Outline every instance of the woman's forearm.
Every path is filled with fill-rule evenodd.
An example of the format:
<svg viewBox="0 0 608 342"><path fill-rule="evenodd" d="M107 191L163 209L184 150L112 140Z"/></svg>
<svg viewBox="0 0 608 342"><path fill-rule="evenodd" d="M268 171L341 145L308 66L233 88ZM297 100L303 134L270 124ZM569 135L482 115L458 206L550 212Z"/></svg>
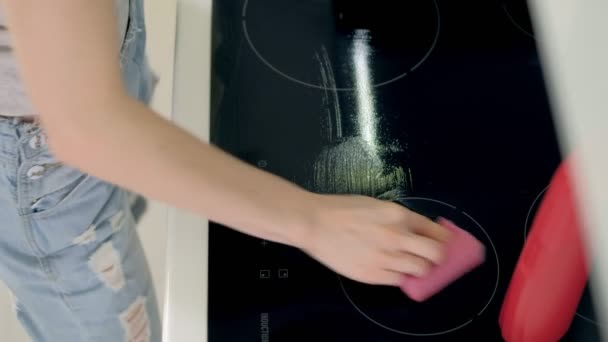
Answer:
<svg viewBox="0 0 608 342"><path fill-rule="evenodd" d="M142 104L127 96L118 62L119 54L113 1L55 0L51 2L31 0L0 0L8 15L10 30L22 75L32 100L48 133L51 147L60 159L92 175L175 206L186 209L239 230L272 240L292 244L301 241L308 198L313 196L289 183L238 161L171 124Z"/></svg>
<svg viewBox="0 0 608 342"><path fill-rule="evenodd" d="M186 209L246 233L255 235L266 239L297 246L301 244L305 236L306 222L309 218L308 205L313 195L275 176L243 163L168 122L137 101L126 97L106 102L106 106L97 106L87 109L88 113L61 125L49 124L51 143L62 160L86 172L174 206ZM103 115L95 111L104 111Z"/></svg>
<svg viewBox="0 0 608 342"><path fill-rule="evenodd" d="M402 273L420 276L441 259L443 242L447 241L448 231L437 224L394 203L387 203L363 196L323 196L309 193L286 181L241 162L196 138L165 120L144 105L127 96L119 63L119 48L114 1L54 0L0 0L0 5L5 11L16 58L31 101L48 134L51 150L63 161L99 178L195 213L245 233L300 248L332 269L350 278L374 284L399 285Z"/></svg>

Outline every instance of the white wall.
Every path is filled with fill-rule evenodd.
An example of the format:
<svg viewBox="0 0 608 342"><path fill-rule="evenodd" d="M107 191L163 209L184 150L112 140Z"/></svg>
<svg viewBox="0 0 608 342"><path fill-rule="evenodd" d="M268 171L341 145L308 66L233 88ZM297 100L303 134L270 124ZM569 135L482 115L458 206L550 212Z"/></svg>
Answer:
<svg viewBox="0 0 608 342"><path fill-rule="evenodd" d="M160 80L152 106L165 117L171 117L173 78L174 47L176 0L145 0L148 29L148 50L152 66L160 77ZM166 272L166 253L168 209L165 205L155 202L149 202L147 214L143 217L139 227L139 231L152 271L155 285L158 295L159 305L163 310ZM29 341L13 314L11 300L7 289L0 282L0 341L23 342Z"/></svg>

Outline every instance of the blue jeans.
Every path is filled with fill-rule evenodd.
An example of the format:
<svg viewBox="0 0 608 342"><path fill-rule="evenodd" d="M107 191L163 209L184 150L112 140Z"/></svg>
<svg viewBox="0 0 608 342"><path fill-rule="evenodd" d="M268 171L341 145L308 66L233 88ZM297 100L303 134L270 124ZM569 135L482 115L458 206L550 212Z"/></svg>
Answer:
<svg viewBox="0 0 608 342"><path fill-rule="evenodd" d="M14 294L16 314L33 341L50 342L110 341L161 342L161 322L151 276L136 229L136 217L132 210L134 194L63 164L47 149L45 133L39 125L16 118L0 117L0 278ZM142 0L126 0L129 6L122 6L130 21L122 45L120 62L125 83L130 95L144 103L149 103L156 80L150 69L145 55L146 35Z"/></svg>
<svg viewBox="0 0 608 342"><path fill-rule="evenodd" d="M0 119L0 277L12 291L16 300L16 315L34 341L161 341L160 320L152 281L145 256L136 229L136 221L131 208L132 193L58 162L46 147L45 136L40 127L14 119Z"/></svg>

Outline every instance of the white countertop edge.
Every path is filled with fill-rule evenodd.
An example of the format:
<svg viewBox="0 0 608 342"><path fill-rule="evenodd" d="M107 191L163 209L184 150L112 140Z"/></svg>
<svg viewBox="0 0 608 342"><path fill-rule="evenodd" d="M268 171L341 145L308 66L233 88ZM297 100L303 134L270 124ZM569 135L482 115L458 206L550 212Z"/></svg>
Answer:
<svg viewBox="0 0 608 342"><path fill-rule="evenodd" d="M167 274L163 323L163 342L207 342L208 230L208 222L202 218L182 210L170 209L168 217ZM209 139L210 109L211 28L212 8L212 0L177 0L177 24L175 58L173 110L172 121L206 141Z"/></svg>

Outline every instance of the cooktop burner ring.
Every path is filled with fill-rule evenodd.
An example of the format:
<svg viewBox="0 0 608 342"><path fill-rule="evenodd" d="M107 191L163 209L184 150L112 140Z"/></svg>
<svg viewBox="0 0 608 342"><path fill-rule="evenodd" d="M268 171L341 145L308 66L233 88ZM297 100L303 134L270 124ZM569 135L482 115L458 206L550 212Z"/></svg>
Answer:
<svg viewBox="0 0 608 342"><path fill-rule="evenodd" d="M522 26L515 18L509 10L507 2L504 2L502 5L503 10L508 19L515 27L518 30L529 37L533 39L535 39L535 35L531 32Z"/></svg>
<svg viewBox="0 0 608 342"><path fill-rule="evenodd" d="M547 185L535 198L532 203L528 211L524 225L524 245L526 243L529 228L532 223L533 215L537 210L537 206L544 195L549 188ZM606 324L602 322L598 322L598 321L579 312L578 308L575 314L580 318L590 323L600 326L605 326Z"/></svg>
<svg viewBox="0 0 608 342"><path fill-rule="evenodd" d="M606 324L599 322L582 314L581 315L578 311L574 314L581 319L591 324L593 324L599 326L606 326Z"/></svg>
<svg viewBox="0 0 608 342"><path fill-rule="evenodd" d="M321 90L336 91L355 91L358 89L355 86L349 87L327 86L306 81L290 75L274 65L261 53L252 40L248 27L247 19L249 4L250 0L245 0L242 11L242 28L245 40L250 48L260 61L264 64L271 70L277 74L289 80L304 86ZM428 48L427 52L423 55L421 59L408 69L408 70L386 80L371 84L373 88L384 86L397 81L407 76L412 72L419 68L430 56L435 49L438 42L441 29L441 19L439 5L437 0L432 0L435 12L436 25L434 37Z"/></svg>
<svg viewBox="0 0 608 342"><path fill-rule="evenodd" d="M488 241L496 261L496 277L494 287L491 294L488 298L487 303L476 313L472 315L470 319L450 328L435 332L428 332L423 333L400 330L389 326L380 322L369 315L359 306L348 292L342 277L338 274L338 278L342 291L352 306L364 317L371 322L380 327L387 330L398 334L411 336L424 337L437 336L453 332L467 326L484 313L492 302L497 292L500 280L500 264L497 250L490 236L480 223L475 220L472 216L450 204L434 199L422 197L404 197L403 201L427 201L444 206L461 214L469 220L481 231Z"/></svg>
<svg viewBox="0 0 608 342"><path fill-rule="evenodd" d="M548 189L549 187L550 186L546 186L535 198L529 208L526 217L524 225L524 243L526 242L528 233L528 228L531 224L533 211L534 212L536 212L535 208Z"/></svg>

